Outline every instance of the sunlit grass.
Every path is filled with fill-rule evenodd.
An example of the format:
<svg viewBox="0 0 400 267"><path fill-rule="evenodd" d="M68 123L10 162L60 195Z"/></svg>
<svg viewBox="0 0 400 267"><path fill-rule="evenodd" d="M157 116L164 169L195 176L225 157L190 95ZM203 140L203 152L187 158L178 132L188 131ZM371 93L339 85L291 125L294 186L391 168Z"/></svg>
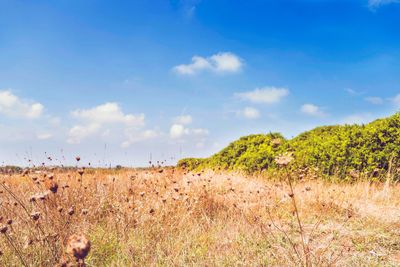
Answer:
<svg viewBox="0 0 400 267"><path fill-rule="evenodd" d="M63 263L93 266L226 266L239 265L262 266L294 266L310 264L321 266L376 265L392 266L400 264L400 202L399 185L392 185L388 188L379 183L359 182L351 184L327 182L306 177L301 180L293 179L293 195L297 202L298 212L303 228L303 234L299 230L292 201L292 194L284 177L246 177L237 173L210 172L188 173L176 168L138 170L132 169L113 170L87 169L82 175L76 170L65 171L44 169L39 172L31 171L25 175L18 174L2 175L1 202L1 224L7 227L6 233L1 235L0 245L1 249L0 265L52 266ZM67 252L67 239L74 234L83 234L90 242L90 253L78 263L73 255ZM309 262L306 263L302 245L302 234L307 246Z"/></svg>

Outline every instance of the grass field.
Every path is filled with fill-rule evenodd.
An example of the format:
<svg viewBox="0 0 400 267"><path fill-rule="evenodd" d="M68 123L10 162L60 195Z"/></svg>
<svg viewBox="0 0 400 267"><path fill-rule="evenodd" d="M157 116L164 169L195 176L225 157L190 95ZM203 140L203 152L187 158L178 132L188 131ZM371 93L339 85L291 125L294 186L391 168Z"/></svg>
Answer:
<svg viewBox="0 0 400 267"><path fill-rule="evenodd" d="M320 179L304 177L300 180L290 176L293 186L292 192L285 173L271 177L253 176L249 177L236 173L210 172L190 173L180 169L165 168L139 170L132 169L112 170L96 169L60 171L56 170L33 171L23 174L1 175L1 207L0 266L53 266L58 265L85 266L302 266L400 266L400 186L360 181L352 184L325 182ZM71 250L68 239L74 234L82 235L90 241L90 251L86 257L81 257L78 263ZM88 251L89 245L84 239L78 246L83 244Z"/></svg>

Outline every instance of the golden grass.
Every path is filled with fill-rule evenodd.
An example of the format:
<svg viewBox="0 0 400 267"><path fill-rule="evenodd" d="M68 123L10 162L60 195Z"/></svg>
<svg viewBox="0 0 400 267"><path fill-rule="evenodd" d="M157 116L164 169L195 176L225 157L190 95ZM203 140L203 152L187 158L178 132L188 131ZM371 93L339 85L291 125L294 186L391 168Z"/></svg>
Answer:
<svg viewBox="0 0 400 267"><path fill-rule="evenodd" d="M303 230L299 230L290 190L284 178L246 177L240 174L211 172L197 173L186 173L182 170L167 168L142 170L127 169L119 170L86 170L82 176L76 171L65 172L44 170L40 173L31 172L26 175L5 175L1 176L0 197L1 227L6 227L5 233L0 234L0 266L19 266L25 264L30 266L83 265L83 261L76 263L68 239L74 239L80 252L86 252L86 237L90 242L90 251L85 260L86 266L297 266L302 265L325 266L400 266L400 185L386 187L381 184L362 182L351 184L338 184L312 179L303 179L294 183L294 194ZM305 239L306 249L302 248L302 235Z"/></svg>

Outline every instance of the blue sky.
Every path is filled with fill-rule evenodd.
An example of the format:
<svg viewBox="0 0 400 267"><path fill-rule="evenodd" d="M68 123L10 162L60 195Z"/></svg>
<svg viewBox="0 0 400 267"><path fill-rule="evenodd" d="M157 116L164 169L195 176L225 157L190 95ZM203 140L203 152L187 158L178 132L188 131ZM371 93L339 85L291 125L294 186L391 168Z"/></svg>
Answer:
<svg viewBox="0 0 400 267"><path fill-rule="evenodd" d="M391 0L319 1L315 0L279 1L176 0L132 1L84 1L72 0L44 1L0 0L0 160L2 164L26 164L26 158L35 162L72 164L75 156L79 154L86 165L89 161L94 165L119 164L134 166L146 165L149 160L167 160L170 164L185 156L208 156L244 134L281 131L288 138L319 125L351 123L363 123L395 113L400 106L400 2ZM53 162L45 159L51 155Z"/></svg>

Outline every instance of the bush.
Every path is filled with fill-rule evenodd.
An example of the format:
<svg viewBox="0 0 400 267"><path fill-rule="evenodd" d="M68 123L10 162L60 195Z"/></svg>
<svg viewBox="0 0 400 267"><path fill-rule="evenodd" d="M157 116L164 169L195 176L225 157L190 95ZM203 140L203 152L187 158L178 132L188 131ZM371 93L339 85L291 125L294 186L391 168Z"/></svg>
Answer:
<svg viewBox="0 0 400 267"><path fill-rule="evenodd" d="M203 159L191 158L186 158L179 161L178 160L177 166L182 168L186 168L190 170L193 170L199 167L200 164L204 161Z"/></svg>
<svg viewBox="0 0 400 267"><path fill-rule="evenodd" d="M365 125L339 125L318 127L310 131L305 132L290 140L286 140L281 134L277 133L250 135L233 142L221 151L206 159L184 159L180 161L179 166L185 163L187 168L192 170L204 168L234 170L242 170L250 173L267 169L276 168L274 158L279 154L290 151L294 153L295 159L294 165L298 167L315 167L323 173L329 175L335 174L344 177L350 172L366 172L371 173L378 170L388 170L390 160L395 164L400 157L400 112L390 117L377 120Z"/></svg>

